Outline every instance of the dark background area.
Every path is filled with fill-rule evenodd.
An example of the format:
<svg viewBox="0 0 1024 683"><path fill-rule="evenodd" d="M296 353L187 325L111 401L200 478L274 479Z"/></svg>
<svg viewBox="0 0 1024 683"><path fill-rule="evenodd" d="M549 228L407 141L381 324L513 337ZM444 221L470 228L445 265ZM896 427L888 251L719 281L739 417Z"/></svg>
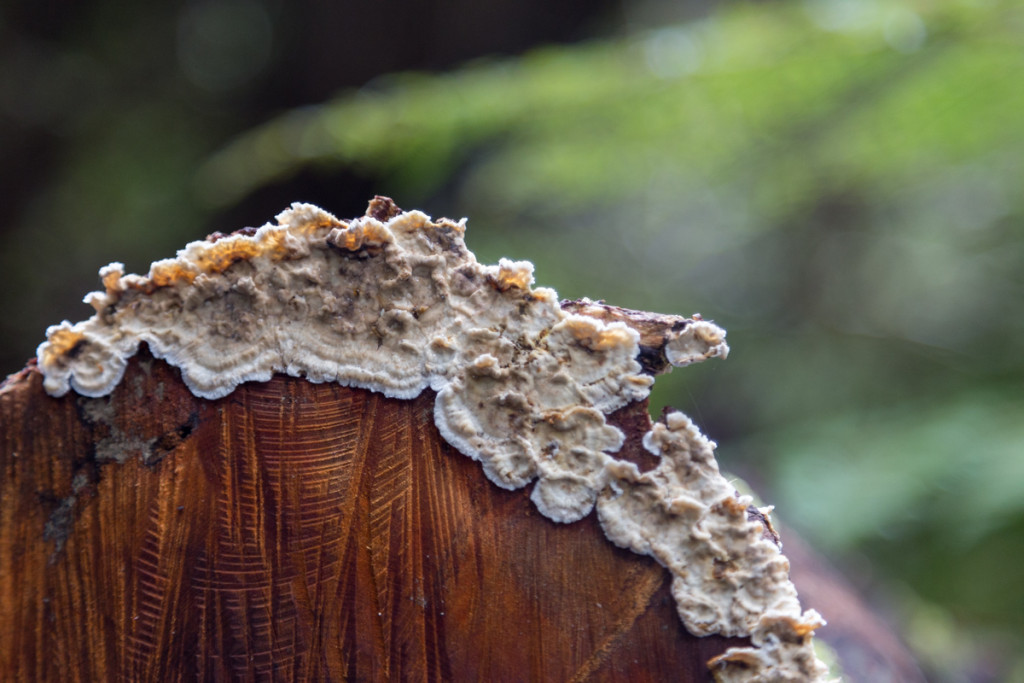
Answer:
<svg viewBox="0 0 1024 683"><path fill-rule="evenodd" d="M0 372L15 372L32 356L48 325L90 315L80 297L99 286L97 268L116 259L134 273L211 232L264 224L295 200L317 203L340 217L360 215L374 193L435 216L469 217L468 244L486 264L504 256L536 262L538 284L632 308L706 316L728 328L732 356L658 379L651 410L670 403L690 414L718 444L723 466L745 477L786 522L822 551L897 625L933 679L943 681L1024 680L1024 577L1015 567L1024 556L1024 194L1024 87L1024 10L1018 2L951 0L708 2L615 1L288 3L277 0L209 0L183 3L5 3L0 10Z"/></svg>
<svg viewBox="0 0 1024 683"><path fill-rule="evenodd" d="M75 154L89 154L88 145L130 134L123 126L137 126L139 164L160 164L158 135L166 145L179 136L188 148L168 152L192 156L197 163L239 133L289 109L323 101L345 89L360 88L383 74L405 70L440 71L474 58L518 54L537 44L577 41L610 32L621 9L617 2L580 0L501 2L254 2L232 1L125 5L113 2L21 2L5 7L0 18L3 114L0 132L0 178L5 191L0 216L4 239L18 229L48 186L60 183ZM358 215L381 178L335 170L330 173L310 172L266 188L238 205L205 219L210 226L265 220L298 198L334 206L338 212ZM14 350L4 343L4 366L21 361L27 349Z"/></svg>

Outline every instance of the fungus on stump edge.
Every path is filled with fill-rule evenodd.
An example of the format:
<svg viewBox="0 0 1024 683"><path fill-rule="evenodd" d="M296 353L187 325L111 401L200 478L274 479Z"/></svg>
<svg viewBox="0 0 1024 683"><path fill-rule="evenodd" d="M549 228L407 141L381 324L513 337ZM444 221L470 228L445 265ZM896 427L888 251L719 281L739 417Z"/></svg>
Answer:
<svg viewBox="0 0 1024 683"><path fill-rule="evenodd" d="M119 263L100 270L105 290L87 296L97 313L87 321L51 327L34 366L11 378L0 392L4 438L0 464L0 622L6 625L0 672L18 678L202 678L520 680L703 680L709 667L720 680L814 680L826 672L811 648L811 633L823 623L813 610L802 612L769 519L720 475L710 442L679 412L652 426L645 408L654 373L728 353L723 331L707 320L633 312L586 300L560 303L552 289L533 288L532 265L522 261L480 265L463 241L465 224L398 210L389 199L375 198L365 216L346 223L311 205L294 205L273 224L188 244L175 258L154 263L148 276L125 275Z"/></svg>

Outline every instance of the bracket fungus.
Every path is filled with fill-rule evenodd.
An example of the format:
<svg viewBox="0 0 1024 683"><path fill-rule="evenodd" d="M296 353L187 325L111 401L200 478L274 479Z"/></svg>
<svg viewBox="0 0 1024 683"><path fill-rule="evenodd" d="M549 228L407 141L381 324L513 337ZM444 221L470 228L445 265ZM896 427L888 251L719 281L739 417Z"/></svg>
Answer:
<svg viewBox="0 0 1024 683"><path fill-rule="evenodd" d="M533 485L531 499L541 514L558 523L575 522L594 510L609 541L654 559L670 572L678 616L693 635L749 636L750 647L733 647L708 664L722 681L820 680L827 672L812 650L811 633L824 622L813 609L803 612L764 510L759 511L721 475L709 442L682 413L670 412L642 438L658 465L646 471L617 455L625 435L607 419L610 413L647 397L657 372L728 354L724 330L706 320L628 311L589 300L560 302L552 289L534 286L532 264L503 259L496 265L480 265L464 243L465 221L433 220L419 211L401 212L389 199L377 197L363 217L345 222L314 206L297 203L277 217L277 224L189 243L175 258L156 262L147 276L125 275L121 263L100 270L104 289L85 298L97 311L89 320L52 326L37 353L46 391L57 397L71 390L90 398L108 395L123 377L128 362L144 341L154 355L179 368L184 382L196 396L214 400L232 393L241 383L270 380L275 373L372 390L393 398L412 399L429 387L435 393L434 422L444 440L480 464L488 479L505 490Z"/></svg>

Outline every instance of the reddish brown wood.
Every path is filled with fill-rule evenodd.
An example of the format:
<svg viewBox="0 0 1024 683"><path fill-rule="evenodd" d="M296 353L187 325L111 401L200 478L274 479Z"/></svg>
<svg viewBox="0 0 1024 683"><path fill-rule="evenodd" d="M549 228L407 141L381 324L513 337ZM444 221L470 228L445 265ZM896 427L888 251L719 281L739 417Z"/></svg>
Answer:
<svg viewBox="0 0 1024 683"><path fill-rule="evenodd" d="M705 661L739 641L689 636L680 624L662 567L607 542L593 515L577 524L560 525L538 515L525 491L505 492L487 481L478 465L443 443L433 426L431 392L410 401L391 400L369 392L285 377L245 385L218 402L199 399L187 391L175 370L143 353L132 362L124 380L109 398L47 397L36 370L25 370L0 388L0 680L103 681L121 678L158 681L203 680L709 681ZM639 404L619 415L636 453L637 424L647 424L646 407Z"/></svg>

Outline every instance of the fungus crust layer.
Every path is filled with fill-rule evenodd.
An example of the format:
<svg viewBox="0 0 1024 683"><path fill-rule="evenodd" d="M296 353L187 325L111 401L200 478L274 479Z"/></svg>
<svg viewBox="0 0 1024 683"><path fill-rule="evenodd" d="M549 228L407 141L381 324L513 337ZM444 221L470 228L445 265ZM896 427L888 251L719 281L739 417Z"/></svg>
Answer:
<svg viewBox="0 0 1024 683"><path fill-rule="evenodd" d="M627 312L583 299L563 307L552 289L533 286L533 265L503 258L497 265L481 265L464 244L465 221L435 220L418 211L400 212L389 200L375 199L366 216L345 222L309 204L296 204L278 216L277 224L188 244L175 258L154 263L148 276L125 275L121 263L100 270L104 290L85 297L97 312L89 320L52 326L37 353L47 392L58 397L70 390L93 397L111 393L141 342L181 371L184 382L198 396L213 399L227 395L243 382L268 380L275 373L369 389L393 398L410 399L429 387L436 391L435 422L441 435L459 451L480 462L488 479L511 490L534 482L531 498L541 513L559 523L576 521L595 509L608 538L617 545L654 558L671 572L678 613L690 633L751 637L752 648L733 648L709 664L721 680L816 680L824 676L824 666L814 657L810 634L824 622L812 609L802 613L786 560L756 517L748 515L752 499L738 494L718 470L711 443L680 413L670 413L643 438L660 463L647 473L615 454L623 445L624 434L605 419L610 412L647 397L654 380L650 373L728 354L724 331L707 320Z"/></svg>

